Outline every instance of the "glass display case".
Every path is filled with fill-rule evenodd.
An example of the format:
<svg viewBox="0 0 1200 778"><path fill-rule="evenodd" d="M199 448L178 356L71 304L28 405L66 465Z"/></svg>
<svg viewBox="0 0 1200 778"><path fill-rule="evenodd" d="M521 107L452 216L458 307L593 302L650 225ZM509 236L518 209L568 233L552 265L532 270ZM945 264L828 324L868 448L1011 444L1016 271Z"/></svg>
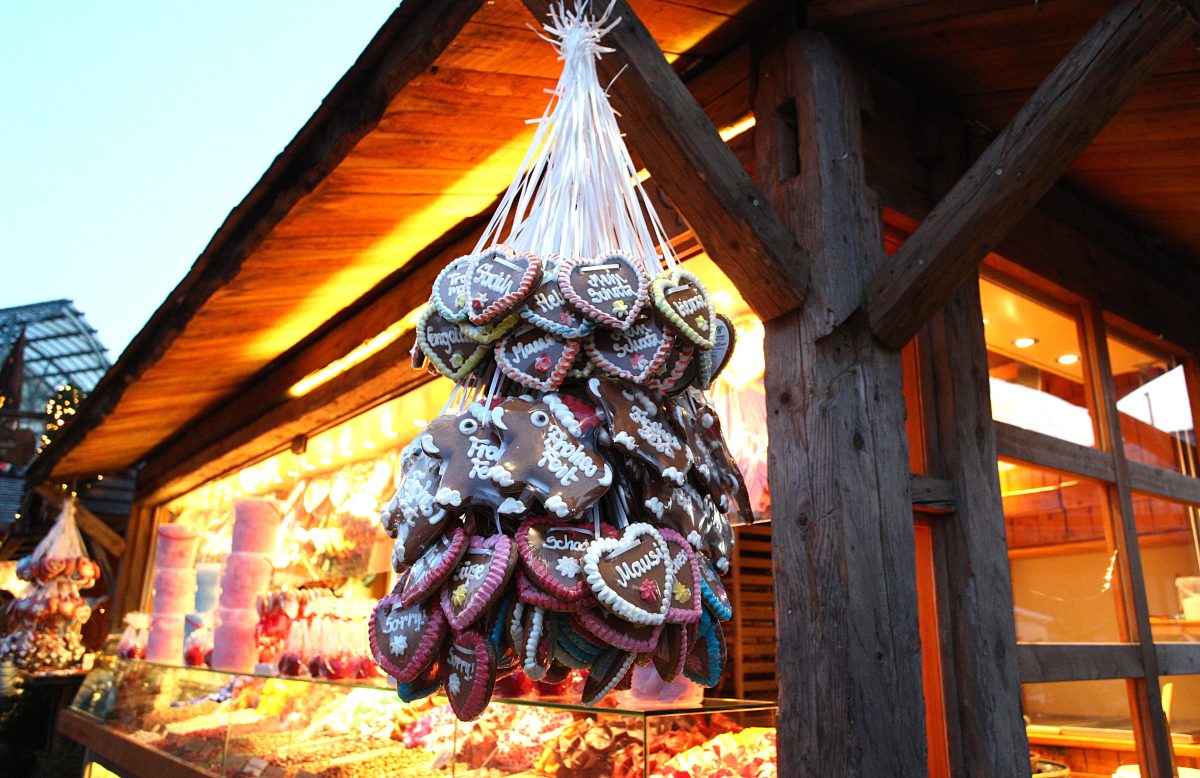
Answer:
<svg viewBox="0 0 1200 778"><path fill-rule="evenodd" d="M60 727L87 746L94 759L119 775L165 774L163 770L194 775L244 775L305 778L349 778L353 776L557 776L575 778L607 776L712 775L774 776L775 771L774 704L708 698L688 705L649 705L610 695L607 707L587 708L564 697L495 700L479 721L460 723L440 696L404 704L382 679L371 684L254 676L123 660L106 651L87 678Z"/></svg>

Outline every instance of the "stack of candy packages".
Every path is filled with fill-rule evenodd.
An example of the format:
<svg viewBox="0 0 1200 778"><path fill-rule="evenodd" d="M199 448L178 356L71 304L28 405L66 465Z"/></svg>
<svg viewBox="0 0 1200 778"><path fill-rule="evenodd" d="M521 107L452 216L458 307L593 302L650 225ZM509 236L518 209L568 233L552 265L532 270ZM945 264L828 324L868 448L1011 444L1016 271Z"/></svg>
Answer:
<svg viewBox="0 0 1200 778"><path fill-rule="evenodd" d="M29 671L67 668L76 665L85 653L80 631L91 615L91 609L79 592L91 588L99 578L100 568L88 556L74 518L75 506L73 498L64 503L54 525L32 553L18 562L17 575L31 583L20 598L9 604L9 630L0 639L0 661L11 661L19 668Z"/></svg>
<svg viewBox="0 0 1200 778"><path fill-rule="evenodd" d="M235 501L231 551L226 559L222 577L213 637L212 666L217 669L238 672L252 672L259 661L258 633L259 619L257 600L270 586L273 573L272 556L275 550L281 519L279 511L271 501L259 499L240 499Z"/></svg>
<svg viewBox="0 0 1200 778"><path fill-rule="evenodd" d="M196 588L195 561L199 543L199 535L193 528L180 524L162 524L157 529L150 632L146 648L146 659L157 662L179 664L183 657L185 616L193 608Z"/></svg>
<svg viewBox="0 0 1200 778"><path fill-rule="evenodd" d="M592 19L578 6L553 12L547 30L565 68L525 161L472 254L453 260L438 277L417 328L414 363L457 382L445 408L402 453L398 490L380 516L393 539L398 585L374 607L369 634L373 654L407 701L443 688L457 717L469 721L483 713L498 679L520 668L532 679L556 684L574 670L587 672L581 699L593 705L614 689L629 688L634 665L652 665L665 682L682 675L703 686L716 686L727 658L722 626L733 614L719 574L728 570L733 538L730 522L752 518L746 487L721 433L720 421L703 393L732 354L734 330L715 310L701 281L679 264L637 176L595 69L608 19Z"/></svg>

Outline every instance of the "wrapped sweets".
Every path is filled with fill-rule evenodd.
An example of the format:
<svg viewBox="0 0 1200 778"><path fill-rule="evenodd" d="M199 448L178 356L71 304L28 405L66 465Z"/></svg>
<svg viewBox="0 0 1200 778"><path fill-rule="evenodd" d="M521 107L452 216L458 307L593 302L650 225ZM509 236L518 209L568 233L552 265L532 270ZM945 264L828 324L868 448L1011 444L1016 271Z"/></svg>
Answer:
<svg viewBox="0 0 1200 778"><path fill-rule="evenodd" d="M235 502L235 517L232 536L232 551L265 554L273 554L282 517L272 501L255 499L240 499Z"/></svg>
<svg viewBox="0 0 1200 778"><path fill-rule="evenodd" d="M183 660L184 616L194 606L196 586L195 559L199 544L199 534L192 528L178 524L163 524L156 529L157 542L155 552L155 570L153 581L150 631L146 646L146 658L152 661L179 664Z"/></svg>
<svg viewBox="0 0 1200 778"><path fill-rule="evenodd" d="M222 670L248 673L253 672L258 661L258 649L256 637L256 631L258 624L258 613L254 608L246 609L230 609L221 607L216 610L217 625L213 633L212 656L212 668Z"/></svg>
<svg viewBox="0 0 1200 778"><path fill-rule="evenodd" d="M194 606L196 585L194 571L186 568L158 568L153 577L152 614L182 614L187 612Z"/></svg>
<svg viewBox="0 0 1200 778"><path fill-rule="evenodd" d="M195 559L199 544L199 536L195 529L179 524L163 524L157 528L157 543L155 551L155 569L169 568L194 570Z"/></svg>
<svg viewBox="0 0 1200 778"><path fill-rule="evenodd" d="M182 662L184 637L184 622L185 616L181 613L152 613L149 634L146 646L146 658L154 662L178 664Z"/></svg>
<svg viewBox="0 0 1200 778"><path fill-rule="evenodd" d="M269 557L274 550L281 517L273 503L265 500L243 499L235 502L235 516L233 528L232 550L225 562L221 582L221 592L216 613L217 622L213 638L213 668L238 672L252 672L258 662L258 650L256 633L259 617L256 599L269 588L273 569Z"/></svg>
<svg viewBox="0 0 1200 778"><path fill-rule="evenodd" d="M720 421L704 394L732 354L735 333L729 320L716 312L701 280L678 264L653 209L647 209L615 119L594 69L607 19L593 20L578 6L553 9L547 31L558 38L564 67L551 108L538 124L531 152L473 253L453 261L439 274L417 325L413 363L457 382L447 406L401 454L398 489L379 517L394 542L392 562L401 578L372 614L369 635L373 655L406 701L444 690L454 714L467 721L481 716L500 679L519 669L532 680L552 685L584 672L582 701L593 705L613 691L631 688L634 665L651 666L665 684L682 677L707 688L717 685L727 658L722 624L733 614L719 575L729 569L733 538L729 516L752 517L746 486L721 433ZM568 119L585 109L589 122ZM594 164L578 164L580 148Z"/></svg>

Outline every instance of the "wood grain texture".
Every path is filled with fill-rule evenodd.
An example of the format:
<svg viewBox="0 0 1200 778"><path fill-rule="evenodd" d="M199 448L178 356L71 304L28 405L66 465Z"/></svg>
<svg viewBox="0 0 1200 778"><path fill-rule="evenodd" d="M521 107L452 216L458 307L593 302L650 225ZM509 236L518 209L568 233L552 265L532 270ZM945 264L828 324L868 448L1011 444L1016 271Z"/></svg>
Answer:
<svg viewBox="0 0 1200 778"><path fill-rule="evenodd" d="M1003 458L1034 465L1038 467L1064 474L1076 474L1100 481L1113 481L1115 477L1111 455L1094 448L1080 445L1002 422L994 422L998 456Z"/></svg>
<svg viewBox="0 0 1200 778"><path fill-rule="evenodd" d="M860 151L860 98L850 66L827 38L803 32L768 45L758 66L756 116L795 115L794 132L756 132L756 167L761 171L792 171L791 175L759 175L762 186L814 256L809 294L801 310L766 322L766 382L772 502L779 697L779 775L916 776L926 774L926 760L913 527L899 352L879 346L860 315L829 331L829 310L849 305L862 294L869 272L884 257L879 217L865 188Z"/></svg>
<svg viewBox="0 0 1200 778"><path fill-rule="evenodd" d="M935 407L932 434L937 440L937 470L950 481L958 497L954 514L936 524L943 552L943 596L948 599L949 674L953 674L955 703L946 714L956 722L955 775L972 776L1018 775L1021 768L1028 769L1028 746L1022 714L1020 682L1026 679L1018 673L1011 576L998 474L996 428L992 421L985 342L977 283L972 280L963 285L923 331L922 344L942 358L934 360L926 379L932 383Z"/></svg>
<svg viewBox="0 0 1200 778"><path fill-rule="evenodd" d="M930 514L952 514L955 510L957 499L957 491L953 482L947 479L937 478L926 475L912 474L910 483L910 487L913 509L919 512Z"/></svg>
<svg viewBox="0 0 1200 778"><path fill-rule="evenodd" d="M131 775L148 776L170 776L174 778L212 778L213 774L161 751L149 747L143 743L107 727L96 718L70 709L64 709L59 712L57 723L58 731Z"/></svg>
<svg viewBox="0 0 1200 778"><path fill-rule="evenodd" d="M719 135L710 119L668 64L659 46L624 0L617 0L612 15L622 19L605 41L616 52L599 60L601 82L609 82L624 68L609 92L628 142L659 185L680 211L718 266L729 276L752 309L765 320L793 310L802 300L808 276L808 255ZM538 20L546 18L549 0L525 0L525 4Z"/></svg>
<svg viewBox="0 0 1200 778"><path fill-rule="evenodd" d="M1018 646L1016 651L1022 682L1035 683L1093 680L1115 678L1142 678L1144 674L1139 646L1121 643L1073 644L1043 643L1026 643Z"/></svg>
<svg viewBox="0 0 1200 778"><path fill-rule="evenodd" d="M1183 10L1169 0L1123 0L1102 19L1046 79L1022 109L922 223L898 253L871 282L868 306L872 329L884 341L897 347L906 342L962 282L973 275L979 262L1055 182L1150 73L1188 34Z"/></svg>

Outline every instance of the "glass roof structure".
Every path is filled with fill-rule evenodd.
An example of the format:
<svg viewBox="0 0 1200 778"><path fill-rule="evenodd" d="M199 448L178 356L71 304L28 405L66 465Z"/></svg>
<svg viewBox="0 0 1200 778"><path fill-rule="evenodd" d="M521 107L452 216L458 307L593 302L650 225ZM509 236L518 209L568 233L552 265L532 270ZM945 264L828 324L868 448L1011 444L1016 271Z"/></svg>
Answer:
<svg viewBox="0 0 1200 778"><path fill-rule="evenodd" d="M82 314L70 300L57 300L27 305L0 309L0 360L7 355L23 328L26 335L24 382L22 410L43 411L47 400L53 397L59 386L69 384L84 392L90 392L110 366L107 350L96 337L97 331L87 323Z"/></svg>

